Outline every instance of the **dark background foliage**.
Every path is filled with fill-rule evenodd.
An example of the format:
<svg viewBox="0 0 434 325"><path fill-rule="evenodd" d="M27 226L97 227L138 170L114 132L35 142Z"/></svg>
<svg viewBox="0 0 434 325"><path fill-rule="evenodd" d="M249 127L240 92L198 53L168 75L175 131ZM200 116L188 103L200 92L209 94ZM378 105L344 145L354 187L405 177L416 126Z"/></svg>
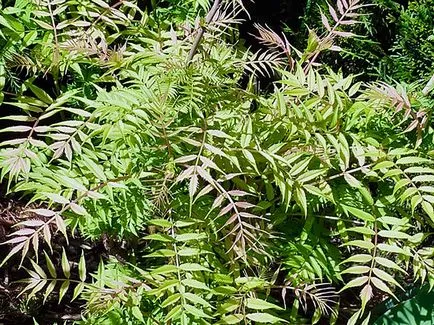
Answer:
<svg viewBox="0 0 434 325"><path fill-rule="evenodd" d="M371 2L373 6L364 11L368 14L363 21L354 31L361 37L342 41L341 45L345 50L340 53L329 53L323 60L331 66L341 68L348 73L363 73L362 79L366 80L391 78L407 82L411 82L421 78L426 79L430 77L433 71L434 41L432 34L434 26L434 2L430 0L415 1L401 0L376 0ZM283 32L291 42L301 49L306 46L307 27L321 30L320 8L327 13L327 0L299 0L285 1L272 0L247 2L246 7L250 14L250 18L243 14L245 21L240 27L240 34L248 46L258 50L261 46L254 36L255 32L254 23L265 24L278 33Z"/></svg>

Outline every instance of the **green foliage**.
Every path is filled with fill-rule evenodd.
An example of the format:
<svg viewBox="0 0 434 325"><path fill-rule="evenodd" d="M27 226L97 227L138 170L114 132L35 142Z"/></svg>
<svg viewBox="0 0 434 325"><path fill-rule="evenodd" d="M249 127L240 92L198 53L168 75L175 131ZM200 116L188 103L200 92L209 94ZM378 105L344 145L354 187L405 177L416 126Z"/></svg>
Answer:
<svg viewBox="0 0 434 325"><path fill-rule="evenodd" d="M360 73L363 80L370 80L380 78L388 80L393 79L409 83L422 79L426 81L432 76L433 66L433 9L434 4L431 0L415 1L410 0L407 9L392 0L376 0L371 2L372 6L360 12L364 14L359 18L361 23L352 30L358 37L340 40L338 44L342 49L338 52L330 53L323 58L324 62L344 68L347 73ZM323 31L324 27L321 21L321 12L328 14L328 2L324 0L312 0L307 2L302 22L315 30ZM299 44L304 44L305 39L299 36L304 34L300 32L296 37Z"/></svg>
<svg viewBox="0 0 434 325"><path fill-rule="evenodd" d="M407 9L402 10L397 21L397 33L395 41L392 48L392 54L388 62L392 76L398 80L410 82L421 79L428 80L432 75L434 67L433 63L434 55L434 40L433 36L434 24L434 13L432 9L434 5L433 0L425 0L421 1L410 1Z"/></svg>
<svg viewBox="0 0 434 325"><path fill-rule="evenodd" d="M254 54L229 42L236 33L234 13L243 9L235 2L223 2L216 14L193 28L180 24L155 24L155 12L142 12L133 1L110 5L98 0L81 3L51 0L39 6L35 1L24 10L35 33L32 60L41 60L41 67L23 81L4 103L20 113L1 117L11 125L0 131L11 136L0 143L0 174L9 195L21 195L29 204L4 243L9 251L1 266L16 260L30 274L22 293L29 298L40 295L45 300L58 291L58 299L84 300L83 324L195 324L318 323L322 317L334 322L346 303L341 294L350 295L358 305L348 323L368 322L374 294L393 296L406 285L407 280L434 285L433 252L429 239L434 220L433 131L430 120L431 99L415 85L360 84L351 76L321 66L318 59L323 52L337 50L340 39L355 36L348 29L358 21L358 10L365 8L358 0L338 0L336 8L328 6L329 16L322 13L323 35L310 32L306 51L297 51L284 37L258 24L259 40L271 48ZM75 262L69 260L67 250L76 234L95 241L110 237L114 242L95 270L86 262L84 252ZM278 75L272 94L262 95L252 92L254 75ZM53 77L52 90L39 87L35 77L43 73ZM0 13L2 18L22 12L12 7ZM20 44L25 29L10 50L20 53ZM7 56L3 57L5 69L13 69ZM245 74L251 79L245 88L241 81ZM126 243L127 252L115 251L122 243ZM73 82L61 79L71 72Z"/></svg>
<svg viewBox="0 0 434 325"><path fill-rule="evenodd" d="M193 22L199 13L206 13L210 8L210 1L208 0L152 0L151 5L150 12L155 20L154 23L160 25L166 25L170 24L174 22L179 23L183 23L187 20Z"/></svg>
<svg viewBox="0 0 434 325"><path fill-rule="evenodd" d="M359 23L352 27L352 32L358 35L353 37L340 39L337 43L340 49L337 51L326 53L322 59L322 62L341 68L347 73L360 74L360 78L364 80L371 80L376 78L380 72L379 69L381 65L391 41L395 37L394 18L399 9L398 5L392 0L375 0L370 2L368 7L359 9L357 19ZM301 33L292 30L297 43L302 47L305 43L305 39L304 34L310 29L315 29L318 33L326 31L322 21L321 13L331 18L331 13L329 10L329 1L323 0L308 0L301 21Z"/></svg>
<svg viewBox="0 0 434 325"><path fill-rule="evenodd" d="M414 292L408 292L409 296L399 304L393 305L393 301L385 301L384 305L388 307L388 310L384 310L382 315L373 323L376 325L401 324L415 323L416 324L427 325L433 323L433 305L434 293L426 287L422 288L415 288Z"/></svg>

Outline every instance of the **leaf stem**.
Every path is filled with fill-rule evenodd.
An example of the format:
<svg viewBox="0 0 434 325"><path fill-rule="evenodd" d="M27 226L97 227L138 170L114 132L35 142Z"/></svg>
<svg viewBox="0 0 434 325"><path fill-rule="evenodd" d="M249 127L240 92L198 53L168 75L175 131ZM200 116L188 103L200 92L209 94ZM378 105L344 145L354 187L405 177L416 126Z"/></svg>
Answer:
<svg viewBox="0 0 434 325"><path fill-rule="evenodd" d="M199 28L198 32L188 56L187 61L187 65L189 65L197 51L199 45L203 37L205 30L205 26L203 26ZM220 0L215 0L212 7L211 8L206 17L205 24L206 25L210 23L214 17L217 11L220 4Z"/></svg>

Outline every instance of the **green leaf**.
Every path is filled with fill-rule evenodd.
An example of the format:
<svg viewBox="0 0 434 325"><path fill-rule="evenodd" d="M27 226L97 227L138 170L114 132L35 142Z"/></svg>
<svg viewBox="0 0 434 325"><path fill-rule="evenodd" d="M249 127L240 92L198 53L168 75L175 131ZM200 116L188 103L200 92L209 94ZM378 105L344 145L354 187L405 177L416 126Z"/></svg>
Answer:
<svg viewBox="0 0 434 325"><path fill-rule="evenodd" d="M183 279L182 282L185 286L188 286L193 288L205 290L209 291L210 290L208 286L204 283L200 281L193 279Z"/></svg>
<svg viewBox="0 0 434 325"><path fill-rule="evenodd" d="M85 209L81 206L77 204L72 202L69 206L70 206L71 210L75 213L79 215L86 215L87 213Z"/></svg>
<svg viewBox="0 0 434 325"><path fill-rule="evenodd" d="M46 104L50 104L53 103L53 100L45 91L38 87L32 84L28 83L27 85L36 96L38 99L46 103Z"/></svg>
<svg viewBox="0 0 434 325"><path fill-rule="evenodd" d="M273 304L261 299L253 298L248 298L246 301L246 306L251 309L262 310L273 309L284 310L280 306Z"/></svg>
<svg viewBox="0 0 434 325"><path fill-rule="evenodd" d="M166 322L170 321L172 319L176 319L182 312L182 305L177 305L168 312L165 319Z"/></svg>
<svg viewBox="0 0 434 325"><path fill-rule="evenodd" d="M26 242L22 242L15 246L9 251L7 256L3 259L0 265L0 267L1 267L13 256L18 252L22 250L26 244ZM23 240L27 240L27 237L20 237L18 238L23 238ZM8 241L3 243L1 244L4 244L6 243L10 241Z"/></svg>
<svg viewBox="0 0 434 325"><path fill-rule="evenodd" d="M245 317L241 314L235 314L231 315L224 316L221 318L221 322L222 322L225 324L239 324L244 318Z"/></svg>
<svg viewBox="0 0 434 325"><path fill-rule="evenodd" d="M200 309L197 308L191 305L185 304L184 307L185 310L190 314L199 318L200 319L204 319L204 318L208 319L212 319L213 317L207 314Z"/></svg>
<svg viewBox="0 0 434 325"><path fill-rule="evenodd" d="M309 184L305 184L304 186L303 184L303 188L310 193L317 196L321 197L325 197L324 193L317 187L313 186Z"/></svg>
<svg viewBox="0 0 434 325"><path fill-rule="evenodd" d="M400 267L393 261L384 257L376 256L375 259L376 263L377 263L387 268L393 269L397 270L406 274L406 271Z"/></svg>
<svg viewBox="0 0 434 325"><path fill-rule="evenodd" d="M212 307L206 300L201 297L197 295L192 293L187 292L182 295L186 298L186 299L193 303L202 305L203 306L208 308L212 308Z"/></svg>
<svg viewBox="0 0 434 325"><path fill-rule="evenodd" d="M298 317L300 305L300 300L295 298L292 304L290 316L290 321L292 324L296 324Z"/></svg>
<svg viewBox="0 0 434 325"><path fill-rule="evenodd" d="M397 160L396 163L397 165L404 164L419 164L428 163L432 163L432 161L428 159L420 157L415 157L409 156L411 157L404 157Z"/></svg>
<svg viewBox="0 0 434 325"><path fill-rule="evenodd" d="M411 181L407 179L402 179L397 182L396 183L394 187L393 194L394 196L396 192L403 187L404 187L411 183Z"/></svg>
<svg viewBox="0 0 434 325"><path fill-rule="evenodd" d="M79 262L78 266L79 276L80 279L83 283L86 279L86 264L84 254L84 252L82 252Z"/></svg>
<svg viewBox="0 0 434 325"><path fill-rule="evenodd" d="M422 207L425 212L430 218L434 223L434 209L431 202L423 201L422 203Z"/></svg>
<svg viewBox="0 0 434 325"><path fill-rule="evenodd" d="M362 309L364 309L367 303L371 299L373 295L372 294L372 286L369 284L368 284L364 286L360 293L360 295L362 303Z"/></svg>
<svg viewBox="0 0 434 325"><path fill-rule="evenodd" d="M426 167L414 166L415 167L410 167L404 170L404 171L406 174L415 173L434 173L434 169Z"/></svg>
<svg viewBox="0 0 434 325"><path fill-rule="evenodd" d="M339 292L341 292L349 288L362 286L363 285L368 281L369 277L367 276L361 276L363 277L359 277L348 282Z"/></svg>
<svg viewBox="0 0 434 325"><path fill-rule="evenodd" d="M49 296L53 291L55 287L57 282L56 280L54 280L50 281L50 282L46 288L44 295L43 303L45 304L46 301Z"/></svg>
<svg viewBox="0 0 434 325"><path fill-rule="evenodd" d="M180 265L179 268L184 271L202 271L211 272L211 270L197 263L184 263Z"/></svg>
<svg viewBox="0 0 434 325"><path fill-rule="evenodd" d="M153 257L172 257L176 255L175 251L174 251L170 249L159 249L161 250L157 250L152 253L145 256L146 257L150 258Z"/></svg>
<svg viewBox="0 0 434 325"><path fill-rule="evenodd" d="M346 263L352 263L350 262L357 263L364 263L371 262L373 257L371 256L373 255L365 254L357 254L352 256L351 256L342 262L341 263L341 264Z"/></svg>
<svg viewBox="0 0 434 325"><path fill-rule="evenodd" d="M153 225L159 226L163 228L169 228L173 226L173 224L169 221L165 219L152 219L147 222L147 223Z"/></svg>
<svg viewBox="0 0 434 325"><path fill-rule="evenodd" d="M86 187L83 185L78 181L77 180L64 175L60 175L59 178L60 183L65 186L70 188L73 189L85 192L87 191Z"/></svg>
<svg viewBox="0 0 434 325"><path fill-rule="evenodd" d="M289 174L293 177L295 177L306 170L307 167L312 159L313 158L309 157L307 158L302 160L293 166L289 172Z"/></svg>
<svg viewBox="0 0 434 325"><path fill-rule="evenodd" d="M364 227L349 227L351 228L347 228L346 231L351 232L355 232L367 235L375 235L375 231L370 228Z"/></svg>
<svg viewBox="0 0 434 325"><path fill-rule="evenodd" d="M359 240L351 240L353 241L349 241L343 244L343 246L354 246L367 249L370 250L374 248L375 247L373 243L371 241Z"/></svg>
<svg viewBox="0 0 434 325"><path fill-rule="evenodd" d="M257 166L256 161L253 155L249 150L245 149L243 149L242 152L244 156L254 169L258 175L260 173Z"/></svg>
<svg viewBox="0 0 434 325"><path fill-rule="evenodd" d="M62 248L62 255L61 260L62 270L65 276L65 277L69 279L70 275L70 265L64 248Z"/></svg>
<svg viewBox="0 0 434 325"><path fill-rule="evenodd" d="M394 166L394 163L390 161L383 161L375 165L372 169L372 170L387 169L388 169Z"/></svg>
<svg viewBox="0 0 434 325"><path fill-rule="evenodd" d="M151 271L152 274L156 274L161 275L169 273L174 273L178 271L178 269L176 266L172 265L166 265L159 267Z"/></svg>
<svg viewBox="0 0 434 325"><path fill-rule="evenodd" d="M300 175L297 179L298 182L300 183L304 183L310 181L314 179L318 179L318 177L325 174L327 170L325 169L319 169L315 170L310 170ZM311 186L309 185L305 185L302 187L307 186Z"/></svg>
<svg viewBox="0 0 434 325"><path fill-rule="evenodd" d="M59 303L60 303L69 288L70 282L71 281L67 280L63 282L59 290L59 301L58 299Z"/></svg>
<svg viewBox="0 0 434 325"><path fill-rule="evenodd" d="M231 313L236 310L240 307L240 301L239 299L229 298L219 305L217 309L218 313L223 314Z"/></svg>
<svg viewBox="0 0 434 325"><path fill-rule="evenodd" d="M357 208L349 206L343 205L342 205L344 209L345 210L349 212L353 215L364 221L375 221L375 217L371 215L371 214Z"/></svg>
<svg viewBox="0 0 434 325"><path fill-rule="evenodd" d="M241 133L241 139L240 143L243 148L244 148L248 147L252 139L252 133L253 135L252 128L252 120L248 117L247 116L245 123L246 121L245 125L244 132Z"/></svg>
<svg viewBox="0 0 434 325"><path fill-rule="evenodd" d="M235 288L230 286L221 286L213 288L213 292L216 294L225 295L232 295L238 292L239 291Z"/></svg>
<svg viewBox="0 0 434 325"><path fill-rule="evenodd" d="M161 307L165 308L169 306L174 304L175 303L181 298L181 294L180 293L176 293L176 294L169 295L169 297L164 300L161 304Z"/></svg>
<svg viewBox="0 0 434 325"><path fill-rule="evenodd" d="M360 308L358 311L353 314L350 318L347 323L347 325L356 325L362 311Z"/></svg>
<svg viewBox="0 0 434 325"><path fill-rule="evenodd" d="M72 300L74 300L80 296L80 295L83 291L85 287L85 283L83 282L79 282L81 283L78 283L74 290Z"/></svg>
<svg viewBox="0 0 434 325"><path fill-rule="evenodd" d="M145 236L144 239L147 240L152 240L164 242L173 242L175 241L174 238L168 235L164 234L150 234L152 235Z"/></svg>
<svg viewBox="0 0 434 325"><path fill-rule="evenodd" d="M138 306L132 306L131 309L132 315L138 320L142 323L146 323L145 322L143 315L143 314Z"/></svg>
<svg viewBox="0 0 434 325"><path fill-rule="evenodd" d="M220 138L231 138L230 136L223 131L221 130L207 130L207 133L213 136Z"/></svg>
<svg viewBox="0 0 434 325"><path fill-rule="evenodd" d="M398 218L385 216L377 219L377 221L378 221L385 224L393 225L397 225L402 226L408 223L409 222L405 219Z"/></svg>
<svg viewBox="0 0 434 325"><path fill-rule="evenodd" d="M42 279L46 279L47 277L47 276L43 269L31 259L30 260L30 261L33 267L36 272L40 277Z"/></svg>
<svg viewBox="0 0 434 325"><path fill-rule="evenodd" d="M388 286L381 280L375 277L372 277L371 280L372 284L377 288L382 291L383 291L396 298L395 296Z"/></svg>
<svg viewBox="0 0 434 325"><path fill-rule="evenodd" d="M411 180L415 183L420 182L434 182L434 175L420 175L415 177Z"/></svg>
<svg viewBox="0 0 434 325"><path fill-rule="evenodd" d="M355 178L355 177L348 173L345 173L344 176L344 178L346 181L351 187L358 188L362 187L362 185L360 181Z"/></svg>
<svg viewBox="0 0 434 325"><path fill-rule="evenodd" d="M195 240L202 240L207 238L207 235L203 233L183 233L185 234L180 234L176 235L175 239L179 242L183 242Z"/></svg>
<svg viewBox="0 0 434 325"><path fill-rule="evenodd" d="M407 256L411 256L413 255L409 252L408 252L395 244L390 245L388 244L381 243L377 245L377 248L383 251L390 252L388 253L393 253L402 254Z"/></svg>
<svg viewBox="0 0 434 325"><path fill-rule="evenodd" d="M311 322L312 322L312 325L314 325L318 323L322 317L322 312L320 308L315 308L314 314L313 314Z"/></svg>
<svg viewBox="0 0 434 325"><path fill-rule="evenodd" d="M387 238L402 239L408 239L410 236L408 234L398 231L380 230L378 233L379 236Z"/></svg>
<svg viewBox="0 0 434 325"><path fill-rule="evenodd" d="M304 190L297 186L295 189L295 198L298 204L302 209L304 213L305 217L307 214L307 204L306 195L304 191Z"/></svg>
<svg viewBox="0 0 434 325"><path fill-rule="evenodd" d="M201 252L205 252L200 250L196 248L185 247L187 248L183 248L178 251L178 255L181 256L195 256L201 254Z"/></svg>
<svg viewBox="0 0 434 325"><path fill-rule="evenodd" d="M342 271L341 274L362 274L366 273L370 271L370 267L368 266L354 266L352 267L351 267Z"/></svg>
<svg viewBox="0 0 434 325"><path fill-rule="evenodd" d="M288 323L286 320L279 318L270 314L264 313L252 313L246 315L246 318L256 322L263 323L273 324L280 323Z"/></svg>
<svg viewBox="0 0 434 325"><path fill-rule="evenodd" d="M70 201L66 198L60 195L53 193L42 192L43 196L44 195L51 200L57 203L64 204L69 204Z"/></svg>
<svg viewBox="0 0 434 325"><path fill-rule="evenodd" d="M40 280L33 282L38 285L34 286L32 291L28 294L27 299L31 299L33 297L39 292L43 289L47 282L46 280ZM27 287L23 290L23 292L28 290Z"/></svg>
<svg viewBox="0 0 434 325"><path fill-rule="evenodd" d="M52 277L52 278L56 279L57 277L57 273L54 265L47 253L44 251L45 258L46 260L46 264L49 272Z"/></svg>
<svg viewBox="0 0 434 325"><path fill-rule="evenodd" d="M84 155L80 156L83 160L83 162L88 169L100 180L105 181L107 180L107 177L105 176L104 169L98 164Z"/></svg>

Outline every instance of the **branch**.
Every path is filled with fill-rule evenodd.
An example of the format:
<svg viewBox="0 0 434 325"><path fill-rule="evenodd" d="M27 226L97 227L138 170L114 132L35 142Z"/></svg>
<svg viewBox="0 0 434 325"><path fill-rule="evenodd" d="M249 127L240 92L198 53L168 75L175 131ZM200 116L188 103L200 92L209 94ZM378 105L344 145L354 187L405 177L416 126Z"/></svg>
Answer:
<svg viewBox="0 0 434 325"><path fill-rule="evenodd" d="M190 63L197 51L199 45L203 37L204 31L205 31L204 27L200 27L198 31L198 33L195 39L192 47L189 53L187 61L187 65L190 64ZM206 17L205 25L209 24L212 20L215 15L220 4L220 0L214 0L213 6L211 8Z"/></svg>

